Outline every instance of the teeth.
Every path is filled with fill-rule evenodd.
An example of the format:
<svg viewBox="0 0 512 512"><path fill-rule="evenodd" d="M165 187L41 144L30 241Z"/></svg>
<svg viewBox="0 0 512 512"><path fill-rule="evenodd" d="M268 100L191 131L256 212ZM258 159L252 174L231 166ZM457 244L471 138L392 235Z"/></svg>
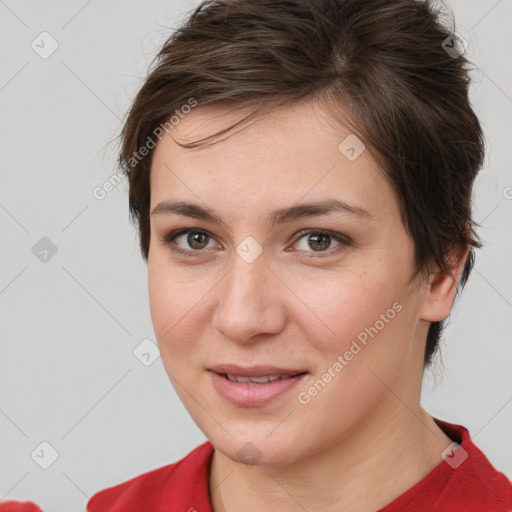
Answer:
<svg viewBox="0 0 512 512"><path fill-rule="evenodd" d="M247 377L230 374L224 374L225 377L231 381L241 383L250 384L265 384L269 382L274 382L272 381L287 379L293 376L288 375L284 375L280 376L276 375L271 376L251 377Z"/></svg>

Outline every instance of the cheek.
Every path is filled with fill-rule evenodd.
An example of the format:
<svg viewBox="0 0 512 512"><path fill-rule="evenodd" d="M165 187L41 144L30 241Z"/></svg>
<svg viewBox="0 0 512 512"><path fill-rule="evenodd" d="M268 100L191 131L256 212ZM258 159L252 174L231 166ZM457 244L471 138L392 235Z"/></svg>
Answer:
<svg viewBox="0 0 512 512"><path fill-rule="evenodd" d="M153 327L161 354L162 360L167 371L179 376L203 367L201 344L204 340L206 331L211 327L211 321L214 293L213 287L216 281L208 271L200 266L185 268L170 264L166 254L158 254L156 252L148 258L148 286L150 309Z"/></svg>
<svg viewBox="0 0 512 512"><path fill-rule="evenodd" d="M200 281L196 282L182 279L177 272L164 262L164 258L155 256L148 258L148 285L149 299L152 322L159 345L164 348L175 340L182 340L182 327L188 323L194 314L194 306L202 295Z"/></svg>
<svg viewBox="0 0 512 512"><path fill-rule="evenodd" d="M148 287L150 310L154 329L159 342L166 328L172 327L172 318L174 309L172 301L170 302L172 295L169 288L168 281L158 260L151 255L148 259Z"/></svg>
<svg viewBox="0 0 512 512"><path fill-rule="evenodd" d="M407 366L407 361L411 359L412 341L414 334L414 306L406 302L407 289L400 285L399 277L372 271L362 274L354 272L349 275L342 273L336 278L326 279L322 294L304 293L304 302L314 304L311 308L317 312L322 321L306 322L302 321L301 328L305 333L314 360L315 380L310 388L302 389L304 400L311 399L311 407L304 407L304 411L312 420L323 415L330 418L332 435L336 435L338 425L355 420L358 414L376 407L379 402L388 392L380 379L391 384Z"/></svg>
<svg viewBox="0 0 512 512"><path fill-rule="evenodd" d="M396 276L385 274L377 264L373 270L363 271L359 269L345 269L324 275L320 279L298 281L297 294L306 306L305 315L297 316L312 345L319 344L317 348L328 353L347 350L353 340L359 336L363 340L366 332L377 324L377 331L389 331L400 306L393 307L393 303L402 303L403 290L399 286Z"/></svg>

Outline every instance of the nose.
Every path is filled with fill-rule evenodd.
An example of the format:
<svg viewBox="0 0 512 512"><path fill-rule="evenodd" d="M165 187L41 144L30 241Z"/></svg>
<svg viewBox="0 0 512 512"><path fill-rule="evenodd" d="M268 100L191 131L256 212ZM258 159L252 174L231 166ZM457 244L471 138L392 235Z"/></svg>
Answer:
<svg viewBox="0 0 512 512"><path fill-rule="evenodd" d="M218 284L218 303L213 316L213 328L236 343L249 343L255 341L259 334L277 334L284 329L286 318L283 296L283 285L271 270L267 267L268 263L264 252L254 261L249 263L235 254L233 265L227 276Z"/></svg>

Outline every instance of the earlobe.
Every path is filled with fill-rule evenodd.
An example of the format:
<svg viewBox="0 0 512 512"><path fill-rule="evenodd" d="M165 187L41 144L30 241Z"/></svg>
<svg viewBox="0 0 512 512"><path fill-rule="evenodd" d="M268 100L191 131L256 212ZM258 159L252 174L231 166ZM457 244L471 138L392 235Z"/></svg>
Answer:
<svg viewBox="0 0 512 512"><path fill-rule="evenodd" d="M421 310L421 319L430 322L435 322L444 320L450 313L457 289L470 249L469 245L457 243L453 246L448 255L446 260L450 270L446 272L434 271L429 274L428 282L425 285L425 298Z"/></svg>

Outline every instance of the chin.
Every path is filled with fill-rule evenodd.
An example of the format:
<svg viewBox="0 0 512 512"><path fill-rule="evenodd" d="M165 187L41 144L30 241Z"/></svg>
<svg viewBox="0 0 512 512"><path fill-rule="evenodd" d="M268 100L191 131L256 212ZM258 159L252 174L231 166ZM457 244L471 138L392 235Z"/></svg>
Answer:
<svg viewBox="0 0 512 512"><path fill-rule="evenodd" d="M235 462L249 466L281 467L295 462L301 459L304 454L302 451L297 449L301 442L288 434L282 435L273 434L271 440L268 436L268 429L261 433L256 432L251 435L244 433L238 435L232 432L232 439L228 434L224 434L220 439L215 436L209 439L216 449Z"/></svg>

